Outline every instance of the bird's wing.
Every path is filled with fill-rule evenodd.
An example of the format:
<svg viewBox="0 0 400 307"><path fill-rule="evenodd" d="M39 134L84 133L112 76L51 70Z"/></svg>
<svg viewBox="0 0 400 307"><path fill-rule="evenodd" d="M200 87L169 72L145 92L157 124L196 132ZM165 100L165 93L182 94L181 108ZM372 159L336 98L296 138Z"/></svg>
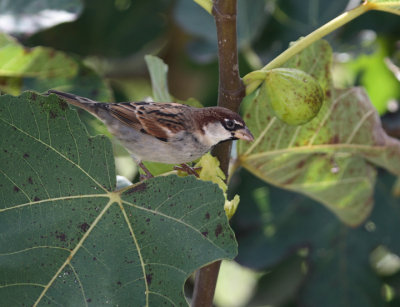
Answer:
<svg viewBox="0 0 400 307"><path fill-rule="evenodd" d="M170 136L186 129L185 120L188 106L172 103L135 102L123 103L107 104L111 115L127 125L139 131L153 136L163 141L167 141Z"/></svg>

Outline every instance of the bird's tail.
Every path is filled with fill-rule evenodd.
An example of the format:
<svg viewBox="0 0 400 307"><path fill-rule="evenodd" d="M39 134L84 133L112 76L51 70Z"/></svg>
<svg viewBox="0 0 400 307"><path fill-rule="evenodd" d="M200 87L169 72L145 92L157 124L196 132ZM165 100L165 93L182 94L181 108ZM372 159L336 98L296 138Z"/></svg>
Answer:
<svg viewBox="0 0 400 307"><path fill-rule="evenodd" d="M100 107L104 104L91 100L87 98L68 93L63 92L55 90L50 90L49 89L48 94L55 94L66 101L67 102L73 105L83 109L95 115L97 115L99 107Z"/></svg>

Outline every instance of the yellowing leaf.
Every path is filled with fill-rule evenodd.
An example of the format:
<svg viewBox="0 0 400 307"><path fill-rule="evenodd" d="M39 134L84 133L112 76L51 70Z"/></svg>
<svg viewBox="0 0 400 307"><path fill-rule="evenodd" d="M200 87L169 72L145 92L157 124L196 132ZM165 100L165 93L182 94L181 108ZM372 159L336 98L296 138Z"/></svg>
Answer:
<svg viewBox="0 0 400 307"><path fill-rule="evenodd" d="M231 201L228 201L226 198L225 202L224 209L227 216L229 220L232 218L236 211L238 207L240 200L239 194L238 196L237 193Z"/></svg>
<svg viewBox="0 0 400 307"><path fill-rule="evenodd" d="M24 90L33 90L37 92L47 92L48 89L55 88L63 91L75 93L95 100L104 101L111 101L113 96L109 87L102 78L76 58L71 57L62 52L49 48L41 47L27 48L20 44L13 38L5 34L0 33L0 89L8 94L19 95Z"/></svg>
<svg viewBox="0 0 400 307"><path fill-rule="evenodd" d="M13 77L19 77L23 76L28 77L56 77L61 75L65 77L72 76L77 73L78 67L75 61L68 57L65 53L54 50L50 48L41 47L29 48L24 47L11 37L5 34L0 33L0 76Z"/></svg>
<svg viewBox="0 0 400 307"><path fill-rule="evenodd" d="M199 175L200 179L206 181L210 181L217 184L224 193L225 201L224 209L228 219L231 219L234 214L235 213L240 201L239 195L235 195L233 199L229 201L227 198L227 186L225 182L225 175L219 167L220 163L216 157L213 157L210 153L206 153L195 166L201 168Z"/></svg>
<svg viewBox="0 0 400 307"><path fill-rule="evenodd" d="M195 2L203 8L210 14L212 14L212 8L213 4L212 0L194 0L194 2Z"/></svg>
<svg viewBox="0 0 400 307"><path fill-rule="evenodd" d="M372 209L372 195L375 182L376 170L373 164L383 167L400 176L400 142L386 135L376 112L362 88L353 88L345 90L338 90L332 87L330 73L331 49L327 42L320 40L290 60L284 66L303 70L319 81L325 93L325 100L318 116L305 125L294 127L287 125L273 117L268 108L269 101L259 92L243 116L256 139L252 144L238 143L239 160L243 166L262 179L283 188L303 193L323 203L343 221L350 225L357 225L364 221Z"/></svg>
<svg viewBox="0 0 400 307"><path fill-rule="evenodd" d="M213 157L210 153L206 153L208 154L203 155L199 161L196 165L196 167L201 167L200 174L199 173L200 179L201 179L205 181L210 181L216 183L225 193L227 189L227 185L224 181L226 177L222 170L219 168L220 163L216 157Z"/></svg>

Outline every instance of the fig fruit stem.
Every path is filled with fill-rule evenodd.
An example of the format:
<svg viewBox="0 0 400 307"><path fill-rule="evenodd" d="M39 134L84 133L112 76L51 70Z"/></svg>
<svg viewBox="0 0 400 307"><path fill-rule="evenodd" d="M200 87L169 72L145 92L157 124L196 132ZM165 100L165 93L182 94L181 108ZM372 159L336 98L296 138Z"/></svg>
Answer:
<svg viewBox="0 0 400 307"><path fill-rule="evenodd" d="M373 3L365 1L362 4L351 10L345 12L327 23L306 36L301 38L295 42L292 43L289 48L284 51L261 69L259 70L253 71L243 77L243 81L246 87L246 95L248 95L257 89L264 80L263 72L280 67L292 57L320 39L347 23L370 10L390 11L387 7L379 3Z"/></svg>
<svg viewBox="0 0 400 307"><path fill-rule="evenodd" d="M368 2L363 2L362 4L351 10L345 12L304 37L291 44L291 46L278 56L260 70L268 70L279 67L281 66L293 56L309 46L313 43L327 35L340 27L361 15L368 11L373 9L377 9L378 5L374 3Z"/></svg>

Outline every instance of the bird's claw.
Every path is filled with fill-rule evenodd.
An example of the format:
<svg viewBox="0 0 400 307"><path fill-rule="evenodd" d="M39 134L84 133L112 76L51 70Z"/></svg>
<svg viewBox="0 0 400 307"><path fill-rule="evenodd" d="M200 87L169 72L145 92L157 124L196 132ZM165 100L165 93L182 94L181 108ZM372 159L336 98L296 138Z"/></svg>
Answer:
<svg viewBox="0 0 400 307"><path fill-rule="evenodd" d="M190 166L186 164L182 164L179 166L174 166L174 170L185 172L189 175L193 175L197 177L199 177L199 173L198 175L197 171L202 169L200 168L202 167L190 167Z"/></svg>

